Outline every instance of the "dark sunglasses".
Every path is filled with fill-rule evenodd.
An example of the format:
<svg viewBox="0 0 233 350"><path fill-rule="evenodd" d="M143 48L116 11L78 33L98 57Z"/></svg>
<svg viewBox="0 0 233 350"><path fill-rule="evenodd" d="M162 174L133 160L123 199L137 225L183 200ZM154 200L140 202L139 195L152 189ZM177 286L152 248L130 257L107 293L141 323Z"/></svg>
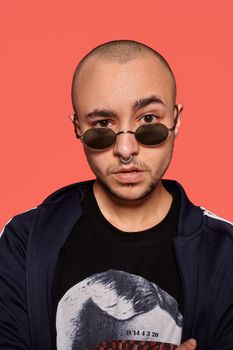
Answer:
<svg viewBox="0 0 233 350"><path fill-rule="evenodd" d="M81 138L86 145L91 148L99 150L105 149L115 144L117 136L124 133L129 133L133 134L138 142L144 145L149 146L154 146L158 145L162 143L166 140L168 136L170 131L174 131L177 123L179 112L177 105L174 105L177 111L177 115L174 121L174 124L172 128L167 128L164 124L160 123L154 124L142 125L137 128L135 132L128 130L120 131L116 134L110 127L95 128L91 128L85 131L83 135L79 135L76 128L75 121L78 117L74 114L73 124L74 122L75 133L77 138Z"/></svg>

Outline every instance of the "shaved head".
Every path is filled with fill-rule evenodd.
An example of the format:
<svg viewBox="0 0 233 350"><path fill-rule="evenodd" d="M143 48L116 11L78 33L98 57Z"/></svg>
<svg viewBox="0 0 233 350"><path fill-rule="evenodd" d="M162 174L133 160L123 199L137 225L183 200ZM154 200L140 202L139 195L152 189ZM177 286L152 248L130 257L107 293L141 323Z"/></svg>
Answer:
<svg viewBox="0 0 233 350"><path fill-rule="evenodd" d="M138 59L144 59L153 57L162 64L162 65L167 71L171 81L171 87L173 96L175 101L176 95L176 83L174 75L168 63L163 56L156 51L150 47L142 43L130 40L117 40L113 41L107 42L96 47L92 50L85 56L82 59L79 63L75 71L73 76L72 87L72 102L74 110L76 110L76 94L78 78L80 72L83 66L92 58L96 59L103 62L115 62L121 64L125 64L133 60Z"/></svg>

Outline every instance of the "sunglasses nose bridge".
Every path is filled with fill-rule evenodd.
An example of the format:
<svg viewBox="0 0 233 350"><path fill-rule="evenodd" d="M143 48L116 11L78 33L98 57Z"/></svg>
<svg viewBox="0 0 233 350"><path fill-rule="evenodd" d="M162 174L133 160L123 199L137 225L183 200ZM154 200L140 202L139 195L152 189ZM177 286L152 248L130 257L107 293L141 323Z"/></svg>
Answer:
<svg viewBox="0 0 233 350"><path fill-rule="evenodd" d="M116 134L116 140L113 149L114 154L118 156L120 156L127 159L128 158L132 155L134 154L134 155L138 153L139 149L139 145L136 139L133 131L125 130L121 131Z"/></svg>

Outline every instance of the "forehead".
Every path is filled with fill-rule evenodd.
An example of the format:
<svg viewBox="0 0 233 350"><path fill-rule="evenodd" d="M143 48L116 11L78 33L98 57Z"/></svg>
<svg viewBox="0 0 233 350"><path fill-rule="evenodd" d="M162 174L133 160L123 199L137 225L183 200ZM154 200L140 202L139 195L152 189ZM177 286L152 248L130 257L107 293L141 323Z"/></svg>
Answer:
<svg viewBox="0 0 233 350"><path fill-rule="evenodd" d="M118 62L106 61L96 58L89 58L81 68L75 83L73 94L77 109L85 110L89 108L100 108L104 107L118 109L127 107L127 105L131 105L137 100L153 95L157 96L168 106L174 103L174 87L171 74L165 66L156 57L150 57L142 58L140 57L123 64Z"/></svg>

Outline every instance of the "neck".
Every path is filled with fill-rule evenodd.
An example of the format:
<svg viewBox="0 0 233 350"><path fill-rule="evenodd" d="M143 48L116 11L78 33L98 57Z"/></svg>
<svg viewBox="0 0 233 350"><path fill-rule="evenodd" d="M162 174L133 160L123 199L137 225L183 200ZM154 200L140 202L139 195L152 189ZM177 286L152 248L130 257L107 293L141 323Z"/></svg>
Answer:
<svg viewBox="0 0 233 350"><path fill-rule="evenodd" d="M167 214L170 208L172 200L172 196L165 188L160 180L154 190L144 198L139 200L131 201L124 200L117 198L113 195L96 180L93 189L96 200L101 211L104 216L112 225L125 232L131 232L142 231L152 227L162 221Z"/></svg>

